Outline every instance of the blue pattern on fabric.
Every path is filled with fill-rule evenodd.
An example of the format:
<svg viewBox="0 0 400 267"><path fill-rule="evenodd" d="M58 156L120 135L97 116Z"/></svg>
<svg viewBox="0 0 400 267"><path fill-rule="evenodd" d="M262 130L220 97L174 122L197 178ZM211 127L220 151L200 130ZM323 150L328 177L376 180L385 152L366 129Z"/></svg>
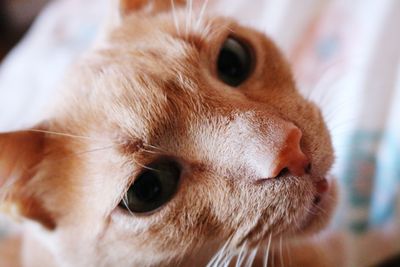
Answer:
<svg viewBox="0 0 400 267"><path fill-rule="evenodd" d="M396 197L400 180L400 147L398 142L398 138L390 134L384 134L379 131L356 130L350 138L346 163L342 176L342 181L347 191L349 201L346 213L346 219L348 228L353 232L358 233L362 233L366 231L371 227L380 225L391 220L393 217L396 206Z"/></svg>
<svg viewBox="0 0 400 267"><path fill-rule="evenodd" d="M399 189L400 179L400 147L398 139L394 135L386 134L382 141L381 151L378 152L379 159L375 176L375 180L374 191L372 197L373 201L371 207L370 221L371 225L376 226L381 225L393 219L394 214L397 194Z"/></svg>

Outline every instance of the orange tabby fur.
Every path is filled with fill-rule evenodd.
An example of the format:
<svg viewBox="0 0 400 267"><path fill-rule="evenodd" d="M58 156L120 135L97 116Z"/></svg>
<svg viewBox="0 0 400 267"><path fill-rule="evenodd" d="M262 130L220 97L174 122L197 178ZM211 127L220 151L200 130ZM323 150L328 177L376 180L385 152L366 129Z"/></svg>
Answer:
<svg viewBox="0 0 400 267"><path fill-rule="evenodd" d="M175 25L171 12L165 5L165 1L153 1L149 7L145 1L122 1L121 9L122 21L113 28L107 38L81 60L68 75L63 85L63 94L50 117L35 130L0 135L0 181L2 196L5 202L18 208L21 217L26 218L22 239L26 244L22 256L26 266L75 266L139 266L182 265L203 266L228 239L230 251L259 246L260 251L266 248L269 236L287 238L318 230L326 225L332 212L336 195L335 184L331 182L329 194L321 204L326 213L319 212L309 223L309 210L316 192L315 182L327 175L333 161L333 152L329 134L317 107L302 97L297 91L288 65L274 44L261 33L242 27L229 18L193 18L188 20L183 9L175 13L179 28ZM149 215L130 215L116 207L127 189L143 166L156 159L160 155L174 157L185 165L177 195L161 209ZM256 65L252 76L238 88L231 88L217 79L215 63L221 45L228 35L233 35L251 44L255 50ZM312 164L312 173L268 181L262 185L255 182L262 174L271 177L276 174L281 153L291 139L290 134L297 130L301 149ZM261 252L254 264L262 264Z"/></svg>

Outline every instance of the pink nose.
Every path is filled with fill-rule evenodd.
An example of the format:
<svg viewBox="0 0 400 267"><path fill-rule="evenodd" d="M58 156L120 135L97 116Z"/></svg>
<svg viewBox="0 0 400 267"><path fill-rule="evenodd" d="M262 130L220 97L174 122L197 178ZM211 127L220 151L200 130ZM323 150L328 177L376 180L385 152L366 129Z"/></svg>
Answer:
<svg viewBox="0 0 400 267"><path fill-rule="evenodd" d="M310 171L311 165L309 160L302 150L300 144L302 133L297 127L293 127L288 130L285 142L281 146L273 165L272 178L278 178L286 174L289 174L297 176L302 176Z"/></svg>

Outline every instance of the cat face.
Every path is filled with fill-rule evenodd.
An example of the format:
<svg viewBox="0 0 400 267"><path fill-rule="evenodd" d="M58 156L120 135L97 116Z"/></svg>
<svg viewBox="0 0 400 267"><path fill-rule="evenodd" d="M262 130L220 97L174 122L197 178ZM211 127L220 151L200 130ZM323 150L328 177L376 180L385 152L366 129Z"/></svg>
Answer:
<svg viewBox="0 0 400 267"><path fill-rule="evenodd" d="M227 18L188 18L183 10L176 11L174 19L167 5L142 6L141 1L125 1L123 21L114 27L106 39L80 61L69 74L64 85L63 95L47 122L41 125L39 130L0 135L3 164L1 171L3 187L8 202L18 205L23 216L39 222L44 226L38 230L55 249L54 254L64 262L77 266L121 266L175 264L192 254L212 255L225 242L233 250L246 246L251 248L277 236L291 237L318 230L326 224L332 212L336 186L326 178L333 161L333 152L329 134L317 107L298 93L288 65L272 42L259 32L241 26ZM129 13L130 8L142 10Z"/></svg>

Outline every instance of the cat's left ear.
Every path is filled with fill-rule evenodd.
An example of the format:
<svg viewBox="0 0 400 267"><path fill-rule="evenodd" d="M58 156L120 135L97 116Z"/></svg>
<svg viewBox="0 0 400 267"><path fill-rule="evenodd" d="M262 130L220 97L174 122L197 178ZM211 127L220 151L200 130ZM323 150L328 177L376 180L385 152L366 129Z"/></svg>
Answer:
<svg viewBox="0 0 400 267"><path fill-rule="evenodd" d="M44 135L42 132L20 131L15 132L5 133L0 133L0 188L2 188L13 181L16 183L20 183L26 180L26 173L39 163L43 157L44 141Z"/></svg>
<svg viewBox="0 0 400 267"><path fill-rule="evenodd" d="M45 134L41 132L31 131L27 130L0 134L0 203L3 209L9 207L13 207L12 210L17 212L16 215L36 221L48 228L54 228L54 223L51 217L44 209L36 195L36 188L32 185L32 181L39 170L38 166L43 160L46 152L46 139Z"/></svg>

